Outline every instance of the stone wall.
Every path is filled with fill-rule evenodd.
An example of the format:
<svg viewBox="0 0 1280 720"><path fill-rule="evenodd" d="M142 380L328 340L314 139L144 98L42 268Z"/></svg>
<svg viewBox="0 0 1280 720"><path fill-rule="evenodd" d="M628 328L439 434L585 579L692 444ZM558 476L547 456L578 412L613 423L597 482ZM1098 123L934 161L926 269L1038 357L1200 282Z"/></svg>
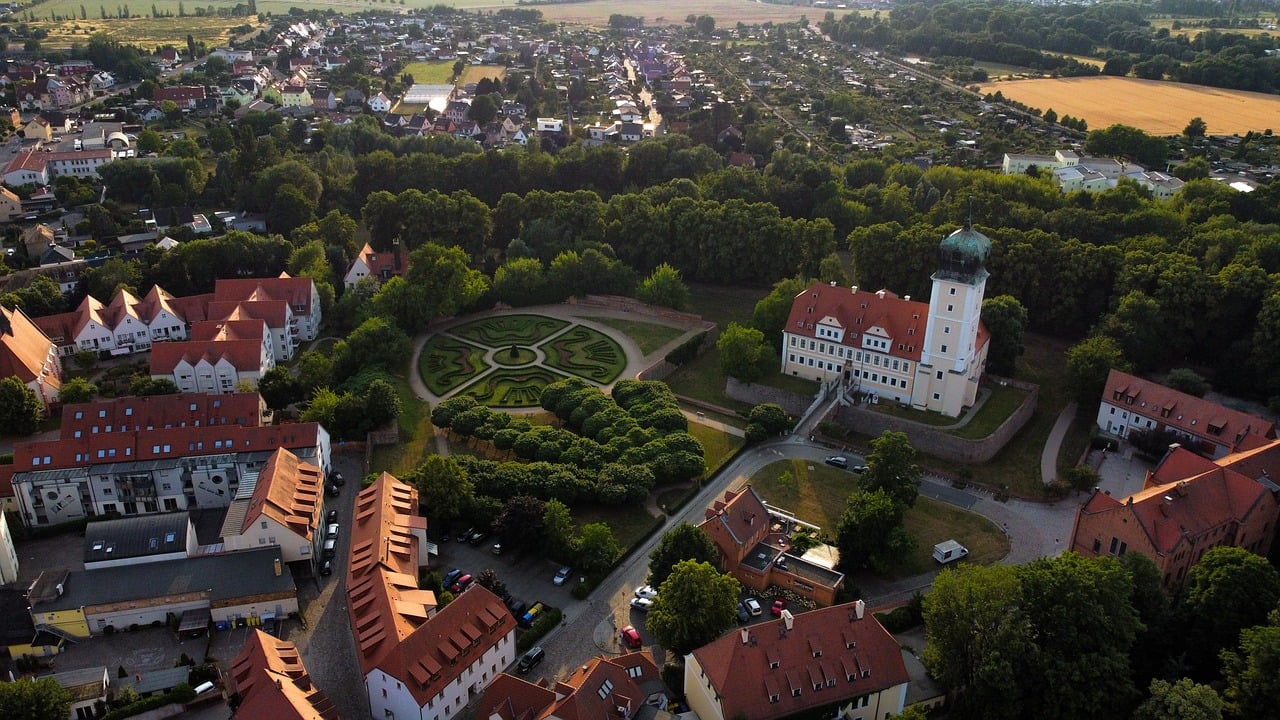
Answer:
<svg viewBox="0 0 1280 720"><path fill-rule="evenodd" d="M765 385L753 383L745 383L729 376L726 380L726 395L735 400L755 405L766 403L776 403L788 413L795 416L800 416L813 404L814 398L789 391Z"/></svg>
<svg viewBox="0 0 1280 720"><path fill-rule="evenodd" d="M593 306L651 316L688 325L702 325L709 328L713 323L705 322L699 314L683 312L663 307L646 304L636 299L623 296L603 295L588 295L581 297L571 297L565 302L570 305L587 306Z"/></svg>
<svg viewBox="0 0 1280 720"><path fill-rule="evenodd" d="M967 464L982 464L994 457L1029 421L1038 405L1038 385L1010 379L989 377L987 382L998 382L1029 391L1023 403L994 431L987 437L975 440L958 437L947 431L859 406L841 407L830 419L855 432L874 437L886 430L900 431L907 435L912 445L921 452L952 462Z"/></svg>

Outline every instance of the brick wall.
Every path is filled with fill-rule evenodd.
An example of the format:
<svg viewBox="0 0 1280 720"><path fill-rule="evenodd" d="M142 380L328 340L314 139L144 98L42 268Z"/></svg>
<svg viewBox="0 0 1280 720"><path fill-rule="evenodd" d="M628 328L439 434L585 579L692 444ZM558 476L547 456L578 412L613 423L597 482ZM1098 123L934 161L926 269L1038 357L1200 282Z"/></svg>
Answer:
<svg viewBox="0 0 1280 720"><path fill-rule="evenodd" d="M726 383L726 395L735 400L755 405L766 403L775 403L782 407L787 413L796 416L802 415L814 401L814 398L789 391L765 385L743 382L728 376Z"/></svg>

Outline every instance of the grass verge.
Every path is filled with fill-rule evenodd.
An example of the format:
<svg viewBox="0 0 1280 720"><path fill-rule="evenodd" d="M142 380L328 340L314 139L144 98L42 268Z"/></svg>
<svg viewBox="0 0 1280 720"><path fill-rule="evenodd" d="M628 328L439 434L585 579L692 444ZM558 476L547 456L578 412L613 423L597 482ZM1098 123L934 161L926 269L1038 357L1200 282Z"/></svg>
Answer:
<svg viewBox="0 0 1280 720"><path fill-rule="evenodd" d="M572 516L579 527L592 523L606 523L610 528L624 556L635 545L648 536L665 519L652 517L641 503L623 506L613 505L584 505L571 508Z"/></svg>
<svg viewBox="0 0 1280 720"><path fill-rule="evenodd" d="M385 471L398 476L416 467L433 448L434 430L430 420L430 409L428 404L418 400L409 384L404 378L396 376L396 389L401 401L401 411L398 418L400 430L400 442L394 445L374 447L372 454L370 471L376 473Z"/></svg>
<svg viewBox="0 0 1280 720"><path fill-rule="evenodd" d="M588 317L592 321L609 327L619 331L634 341L644 355L649 355L673 340L681 336L685 331L680 328L652 323L609 317Z"/></svg>
<svg viewBox="0 0 1280 720"><path fill-rule="evenodd" d="M706 476L711 476L741 448L745 445L745 439L736 435L732 435L718 429L695 422L691 422L689 426L689 433L703 444L706 467Z"/></svg>

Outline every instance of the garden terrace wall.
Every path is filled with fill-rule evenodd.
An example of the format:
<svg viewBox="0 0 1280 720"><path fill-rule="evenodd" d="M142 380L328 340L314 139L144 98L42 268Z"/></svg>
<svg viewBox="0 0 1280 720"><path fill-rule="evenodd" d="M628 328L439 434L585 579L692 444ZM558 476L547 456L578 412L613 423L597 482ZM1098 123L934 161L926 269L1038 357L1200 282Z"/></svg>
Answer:
<svg viewBox="0 0 1280 720"><path fill-rule="evenodd" d="M912 445L919 451L947 461L974 465L988 462L1029 422L1038 405L1039 385L1014 380L989 377L988 381L995 380L1027 391L1027 396L1008 418L987 437L979 439L961 438L942 429L938 429L903 418L858 406L841 407L828 418L851 431L873 437L880 435L885 429L905 433Z"/></svg>
<svg viewBox="0 0 1280 720"><path fill-rule="evenodd" d="M789 414L797 417L802 416L814 402L814 397L804 395L790 391L761 384L743 382L728 376L725 389L726 395L732 399L754 405L766 403L774 403L779 405Z"/></svg>
<svg viewBox="0 0 1280 720"><path fill-rule="evenodd" d="M712 322L704 322L700 315L657 306L648 305L636 299L622 296L594 295L589 295L581 297L571 297L565 303L572 305L594 306L662 318L688 325L701 325L708 329L715 326Z"/></svg>

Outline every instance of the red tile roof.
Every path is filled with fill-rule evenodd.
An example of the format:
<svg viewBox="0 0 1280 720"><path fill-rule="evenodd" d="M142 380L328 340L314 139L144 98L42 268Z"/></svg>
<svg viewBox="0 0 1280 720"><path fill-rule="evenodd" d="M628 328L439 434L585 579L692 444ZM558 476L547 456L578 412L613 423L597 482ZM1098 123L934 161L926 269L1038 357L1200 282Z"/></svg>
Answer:
<svg viewBox="0 0 1280 720"><path fill-rule="evenodd" d="M18 308L10 309L0 306L0 377L18 376L25 384L33 381L41 375L53 344L37 325L33 322ZM60 387L60 378L54 373L45 376L45 382L55 389Z"/></svg>
<svg viewBox="0 0 1280 720"><path fill-rule="evenodd" d="M1269 439L1276 436L1274 423L1266 420L1120 371L1111 369L1102 394L1102 402L1124 407L1130 411L1185 433L1231 448L1239 446L1248 435Z"/></svg>
<svg viewBox="0 0 1280 720"><path fill-rule="evenodd" d="M108 427L117 432L128 430L147 430L155 428L213 426L229 424L246 427L261 426L261 416L264 406L258 393L211 394L201 393L181 393L171 395L133 396L64 405L60 435L64 439L74 438L77 431L84 435L94 432L105 432Z"/></svg>
<svg viewBox="0 0 1280 720"><path fill-rule="evenodd" d="M281 525L293 531L297 536L311 540L319 527L323 509L324 474L321 468L303 461L282 447L273 453L261 470L240 529L243 534L263 516L271 518Z"/></svg>
<svg viewBox="0 0 1280 720"><path fill-rule="evenodd" d="M270 300L256 301L247 300L243 301L213 301L208 304L206 310L208 321L223 321L235 319L257 319L263 321L271 328L286 328L289 317L289 309L286 302L279 300Z"/></svg>
<svg viewBox="0 0 1280 720"><path fill-rule="evenodd" d="M617 707L628 707L628 717L635 717L646 698L646 692L639 687L641 683L662 683L659 670L650 657L643 653L628 653L617 657L593 658L573 671L569 677L557 683L553 691L504 673L497 676L485 693L477 713L477 718L489 718L496 713L503 720L583 720L618 717ZM598 691L607 681L612 689L602 697Z"/></svg>
<svg viewBox="0 0 1280 720"><path fill-rule="evenodd" d="M853 603L805 612L794 616L793 629L784 633L782 619L755 625L726 635L692 652L720 699L723 717L747 720L769 720L795 714L907 683L909 678L899 645L869 612L857 620ZM814 691L813 684L822 683L822 689ZM793 696L793 687L800 690L799 696ZM744 637L754 637L756 642L744 641ZM826 686L828 680L836 681L833 687ZM778 696L777 702L771 702L770 695Z"/></svg>
<svg viewBox="0 0 1280 720"><path fill-rule="evenodd" d="M408 253L401 251L398 245L391 252L375 252L367 242L360 252L358 259L369 268L369 276L379 278L385 276L404 276L408 270Z"/></svg>
<svg viewBox="0 0 1280 720"><path fill-rule="evenodd" d="M702 525L715 539L723 534L705 527L712 524L721 526L738 547L752 547L768 529L769 521L769 514L765 503L750 485L746 485L736 493L731 490L725 491L724 501L717 501L705 511L705 518Z"/></svg>
<svg viewBox="0 0 1280 720"><path fill-rule="evenodd" d="M1 174L8 174L16 171L24 170L44 173L48 160L48 153L44 153L37 148L21 151L11 159Z"/></svg>
<svg viewBox="0 0 1280 720"><path fill-rule="evenodd" d="M927 303L904 299L886 290L871 292L826 284L815 284L796 296L784 330L796 335L816 338L816 325L821 323L845 329L843 345L861 347L861 334L875 327L882 328L891 342L889 355L918 362L922 352L929 307ZM983 331L979 332L978 347L985 342Z"/></svg>
<svg viewBox="0 0 1280 720"><path fill-rule="evenodd" d="M550 690L505 673L500 673L486 690L480 701L475 717L488 719L496 716L502 720L535 720L556 701L556 694Z"/></svg>
<svg viewBox="0 0 1280 720"><path fill-rule="evenodd" d="M191 340L159 343L152 346L149 362L150 375L171 375L179 363L185 361L194 365L203 359L213 365L225 359L238 371L244 372L262 370L262 349L267 330L262 320L230 320L224 322L204 321L191 324Z"/></svg>
<svg viewBox="0 0 1280 720"><path fill-rule="evenodd" d="M268 278L218 279L215 286L214 300L285 300L297 311L307 313L311 311L313 283L311 279L306 277L293 278L284 273L280 277Z"/></svg>
<svg viewBox="0 0 1280 720"><path fill-rule="evenodd" d="M240 695L241 701L236 714L248 718L268 718L272 720L338 720L337 709L325 693L313 685L295 645L255 629L251 631L240 653L232 660L228 675L229 688Z"/></svg>

